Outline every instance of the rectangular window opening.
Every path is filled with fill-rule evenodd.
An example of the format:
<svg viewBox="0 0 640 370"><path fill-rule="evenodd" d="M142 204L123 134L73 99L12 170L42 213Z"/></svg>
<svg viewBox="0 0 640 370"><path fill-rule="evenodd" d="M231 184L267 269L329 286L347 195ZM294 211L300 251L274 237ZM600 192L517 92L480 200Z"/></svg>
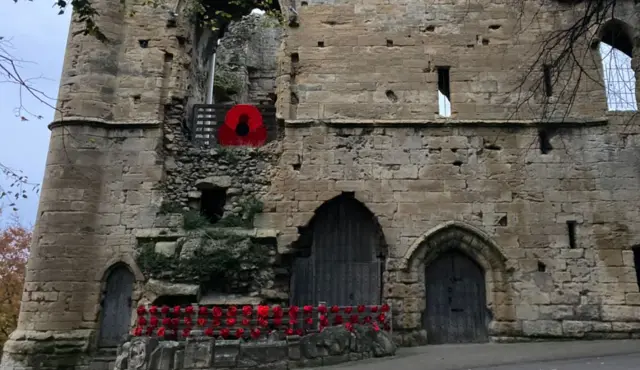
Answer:
<svg viewBox="0 0 640 370"><path fill-rule="evenodd" d="M637 282L639 290L640 292L640 245L637 245L633 247L632 248L634 260L634 267L636 274Z"/></svg>
<svg viewBox="0 0 640 370"><path fill-rule="evenodd" d="M572 250L576 248L576 221L566 221L567 225L569 238L569 246Z"/></svg>
<svg viewBox="0 0 640 370"><path fill-rule="evenodd" d="M550 65L544 65L543 67L544 81L544 85L545 95L550 98L553 94L552 87L552 70Z"/></svg>
<svg viewBox="0 0 640 370"><path fill-rule="evenodd" d="M446 117L451 117L450 85L450 67L437 67L438 79L438 95L439 111L439 115Z"/></svg>

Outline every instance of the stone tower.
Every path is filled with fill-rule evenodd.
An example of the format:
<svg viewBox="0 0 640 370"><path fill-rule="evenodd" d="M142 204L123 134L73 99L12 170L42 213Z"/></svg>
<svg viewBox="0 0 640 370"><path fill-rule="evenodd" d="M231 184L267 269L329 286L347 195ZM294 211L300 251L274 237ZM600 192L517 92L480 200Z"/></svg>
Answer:
<svg viewBox="0 0 640 370"><path fill-rule="evenodd" d="M50 125L51 137L37 219L28 267L18 327L4 347L2 369L21 367L47 369L90 364L79 354L96 345L95 324L98 318L105 278L112 269L126 265L133 277L128 282L135 285L143 282L143 276L133 260L132 248L135 244L135 230L153 227L155 214L153 208L161 199L156 187L163 177L162 147L164 108L173 88L180 88L182 76L173 66L186 61L178 36L184 31L178 26L169 28L170 12L165 9L144 9L142 15L130 16L133 5L122 6L120 1L100 0L93 3L100 14L99 25L110 41L106 43L77 32L84 26L80 21L71 24L60 87L55 121Z"/></svg>
<svg viewBox="0 0 640 370"><path fill-rule="evenodd" d="M638 175L637 84L629 66L612 66L603 51L610 44L629 65L638 66L631 50L637 43L638 6L632 1L617 1L614 14L605 8L607 21L589 25L574 44L580 63L558 64L537 58L545 39L579 20L589 2L526 2L410 1L400 2L342 0L282 2L286 24L252 31L239 24L229 26L221 77L213 88L234 102L259 105L269 135L261 148L219 147L214 137L229 106L204 104L213 36L190 23L184 13L185 4L171 2L155 8L109 0L98 1L99 25L111 41L106 44L75 32L81 25L72 23L45 176L18 327L5 347L1 369L100 368L108 365L119 336L132 326L129 315L136 304L255 304L259 302L361 304L385 301L392 304L395 338L401 345L528 338L635 337L640 325ZM248 267L241 271L220 271L206 261L224 251ZM611 75L625 76L624 104L612 101L611 92L622 92Z"/></svg>

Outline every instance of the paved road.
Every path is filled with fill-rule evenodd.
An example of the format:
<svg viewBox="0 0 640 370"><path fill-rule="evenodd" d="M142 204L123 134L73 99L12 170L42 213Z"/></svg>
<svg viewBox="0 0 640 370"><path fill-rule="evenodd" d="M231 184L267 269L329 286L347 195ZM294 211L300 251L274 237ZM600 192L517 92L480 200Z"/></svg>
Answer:
<svg viewBox="0 0 640 370"><path fill-rule="evenodd" d="M322 369L376 370L518 370L640 370L640 340L612 340L608 341L547 342L504 344L483 344L430 346L400 349L397 355L392 358L368 360L328 367Z"/></svg>

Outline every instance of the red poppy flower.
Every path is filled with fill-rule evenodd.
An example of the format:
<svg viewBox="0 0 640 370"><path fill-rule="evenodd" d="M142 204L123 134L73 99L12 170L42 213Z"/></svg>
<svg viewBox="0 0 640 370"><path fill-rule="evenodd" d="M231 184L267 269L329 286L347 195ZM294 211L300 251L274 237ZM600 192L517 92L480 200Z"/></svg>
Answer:
<svg viewBox="0 0 640 370"><path fill-rule="evenodd" d="M298 323L298 320L294 318L290 318L289 323L290 325L294 325Z"/></svg>
<svg viewBox="0 0 640 370"><path fill-rule="evenodd" d="M179 325L179 318L172 318L171 321L171 325L174 329L175 328Z"/></svg>
<svg viewBox="0 0 640 370"><path fill-rule="evenodd" d="M344 326L346 330L351 331L349 332L353 331L354 327L353 329L353 324L352 324L348 322L344 324Z"/></svg>
<svg viewBox="0 0 640 370"><path fill-rule="evenodd" d="M223 313L221 308L217 307L215 307L212 309L212 313L214 317L221 317Z"/></svg>
<svg viewBox="0 0 640 370"><path fill-rule="evenodd" d="M182 336L186 338L187 336L188 338L191 332L191 329L189 328L184 328L182 332Z"/></svg>
<svg viewBox="0 0 640 370"><path fill-rule="evenodd" d="M230 334L230 332L228 328L223 328L220 332L220 336L226 339Z"/></svg>
<svg viewBox="0 0 640 370"><path fill-rule="evenodd" d="M265 327L265 329L268 325L269 324L268 321L262 318L261 317L258 321L258 323L261 327Z"/></svg>
<svg viewBox="0 0 640 370"><path fill-rule="evenodd" d="M141 326L145 326L147 323L147 321L145 317L139 317L138 320L138 324Z"/></svg>
<svg viewBox="0 0 640 370"><path fill-rule="evenodd" d="M384 312L388 312L390 310L390 306L387 304L383 304L381 307L381 311Z"/></svg>
<svg viewBox="0 0 640 370"><path fill-rule="evenodd" d="M147 336L151 336L153 334L154 328L150 326L146 328L146 334Z"/></svg>
<svg viewBox="0 0 640 370"><path fill-rule="evenodd" d="M281 306L277 305L272 308L272 310L275 318L276 317L282 317L283 315L283 311Z"/></svg>
<svg viewBox="0 0 640 370"><path fill-rule="evenodd" d="M159 321L157 317L156 318L155 316L150 319L150 326L152 327L156 327L158 325L158 321Z"/></svg>
<svg viewBox="0 0 640 370"><path fill-rule="evenodd" d="M313 312L313 307L309 305L305 305L303 308L303 312L307 314L309 314Z"/></svg>
<svg viewBox="0 0 640 370"><path fill-rule="evenodd" d="M339 325L343 323L343 317L340 315L336 315L334 318L334 323L335 325Z"/></svg>
<svg viewBox="0 0 640 370"><path fill-rule="evenodd" d="M164 305L163 307L162 305L161 312L166 315L169 311L170 309L168 306Z"/></svg>
<svg viewBox="0 0 640 370"><path fill-rule="evenodd" d="M290 317L295 317L299 311L299 307L297 306L292 306L290 307L288 312Z"/></svg>
<svg viewBox="0 0 640 370"><path fill-rule="evenodd" d="M184 319L183 320L185 325L190 326L191 326L193 322L192 321L191 317L184 317Z"/></svg>
<svg viewBox="0 0 640 370"><path fill-rule="evenodd" d="M262 116L257 108L253 105L239 104L231 108L226 114L224 124L219 127L218 132L218 141L221 146L251 146L256 147L261 146L266 142L267 134L267 130L263 123Z"/></svg>
<svg viewBox="0 0 640 370"><path fill-rule="evenodd" d="M237 328L235 334L236 338L240 339L240 337L241 339L244 333L244 329L242 328Z"/></svg>
<svg viewBox="0 0 640 370"><path fill-rule="evenodd" d="M226 320L227 327L228 326L234 326L236 323L236 319L231 317Z"/></svg>
<svg viewBox="0 0 640 370"><path fill-rule="evenodd" d="M322 313L323 314L327 313L327 307L324 305L319 305L318 308L318 312Z"/></svg>
<svg viewBox="0 0 640 370"><path fill-rule="evenodd" d="M370 310L374 313L378 311L378 306L371 306Z"/></svg>
<svg viewBox="0 0 640 370"><path fill-rule="evenodd" d="M305 333L304 332L302 328L298 328L297 330L296 328L296 335L301 336Z"/></svg>
<svg viewBox="0 0 640 370"><path fill-rule="evenodd" d="M142 315L146 313L146 309L145 306L141 305L142 306L138 306L137 310L137 314L140 315Z"/></svg>
<svg viewBox="0 0 640 370"><path fill-rule="evenodd" d="M215 319L212 321L212 325L215 327L221 326L220 325L220 321L219 319Z"/></svg>
<svg viewBox="0 0 640 370"><path fill-rule="evenodd" d="M364 319L364 323L371 323L372 321L372 320L371 316L366 316Z"/></svg>
<svg viewBox="0 0 640 370"><path fill-rule="evenodd" d="M331 308L331 312L334 313L338 313L339 311L339 307L337 305L333 305Z"/></svg>
<svg viewBox="0 0 640 370"><path fill-rule="evenodd" d="M255 329L251 330L251 337L254 339L258 339L260 337L261 333L260 329L258 328L253 328Z"/></svg>
<svg viewBox="0 0 640 370"><path fill-rule="evenodd" d="M293 335L294 333L294 329L292 328L288 328L286 331L286 335Z"/></svg>
<svg viewBox="0 0 640 370"><path fill-rule="evenodd" d="M380 330L380 328L377 323L374 323L373 325L373 329L375 332L379 332Z"/></svg>
<svg viewBox="0 0 640 370"><path fill-rule="evenodd" d="M181 312L181 307L179 306L174 306L173 310L174 312L174 314L179 315Z"/></svg>
<svg viewBox="0 0 640 370"><path fill-rule="evenodd" d="M140 327L136 327L133 332L133 335L136 336L141 336L143 332L143 329Z"/></svg>
<svg viewBox="0 0 640 370"><path fill-rule="evenodd" d="M355 314L350 316L350 322L354 324L359 322L359 318L357 314L356 316Z"/></svg>
<svg viewBox="0 0 640 370"><path fill-rule="evenodd" d="M361 313L365 311L365 306L363 305L359 305L358 304L357 311Z"/></svg>
<svg viewBox="0 0 640 370"><path fill-rule="evenodd" d="M210 337L213 336L214 333L212 328L211 327L204 329L204 333L205 335Z"/></svg>
<svg viewBox="0 0 640 370"><path fill-rule="evenodd" d="M274 325L276 326L280 326L282 323L282 318L280 317L275 317L273 320Z"/></svg>
<svg viewBox="0 0 640 370"><path fill-rule="evenodd" d="M162 319L162 325L165 326L170 326L171 324L171 319L166 317Z"/></svg>
<svg viewBox="0 0 640 370"><path fill-rule="evenodd" d="M347 306L346 308L345 306L344 312L348 314L352 312L353 308L351 306Z"/></svg>
<svg viewBox="0 0 640 370"><path fill-rule="evenodd" d="M242 325L247 326L249 326L250 322L250 320L246 318L245 317L242 321Z"/></svg>
<svg viewBox="0 0 640 370"><path fill-rule="evenodd" d="M260 305L259 307L258 305L257 313L259 317L268 317L269 313L269 306L264 305Z"/></svg>
<svg viewBox="0 0 640 370"><path fill-rule="evenodd" d="M189 315L193 313L194 311L194 307L190 305L185 308L185 313Z"/></svg>
<svg viewBox="0 0 640 370"><path fill-rule="evenodd" d="M203 306L202 305L199 309L199 314L201 315L205 315L209 312L208 311L207 307Z"/></svg>
<svg viewBox="0 0 640 370"><path fill-rule="evenodd" d="M233 317L237 315L237 307L233 306L230 306L227 310L227 316L229 317Z"/></svg>
<svg viewBox="0 0 640 370"><path fill-rule="evenodd" d="M314 318L310 317L305 320L305 321L308 325L312 325L313 323L313 319Z"/></svg>
<svg viewBox="0 0 640 370"><path fill-rule="evenodd" d="M324 317L320 319L320 326L323 327L329 326L329 320L325 317Z"/></svg>
<svg viewBox="0 0 640 370"><path fill-rule="evenodd" d="M154 315L157 314L158 310L156 306L151 306L149 310L149 313Z"/></svg>
<svg viewBox="0 0 640 370"><path fill-rule="evenodd" d="M252 315L253 309L251 306L247 305L244 305L242 309L243 315L249 317Z"/></svg>
<svg viewBox="0 0 640 370"><path fill-rule="evenodd" d="M202 317L198 318L197 322L199 326L205 326L206 322L206 318Z"/></svg>
<svg viewBox="0 0 640 370"><path fill-rule="evenodd" d="M380 323L384 323L386 319L386 317L384 313L380 313L382 314L379 314L377 318Z"/></svg>
<svg viewBox="0 0 640 370"><path fill-rule="evenodd" d="M157 336L162 337L164 337L166 333L166 329L164 327L160 327L157 331Z"/></svg>

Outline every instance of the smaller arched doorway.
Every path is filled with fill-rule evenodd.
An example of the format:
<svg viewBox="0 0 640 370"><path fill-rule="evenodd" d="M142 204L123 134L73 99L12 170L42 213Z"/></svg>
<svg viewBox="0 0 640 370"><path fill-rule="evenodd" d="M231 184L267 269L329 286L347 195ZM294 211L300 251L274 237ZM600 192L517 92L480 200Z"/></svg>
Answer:
<svg viewBox="0 0 640 370"><path fill-rule="evenodd" d="M488 342L488 321L486 303L486 293L484 272L480 266L465 254L457 250L450 250L442 254L425 267L426 307L423 318L423 324L427 332L427 341L431 344Z"/></svg>
<svg viewBox="0 0 640 370"><path fill-rule="evenodd" d="M98 348L104 348L117 347L121 342L124 335L128 333L131 325L132 301L133 288L135 281L135 277L128 267L122 264L119 264L110 269L102 292L100 317L100 327L98 341Z"/></svg>

